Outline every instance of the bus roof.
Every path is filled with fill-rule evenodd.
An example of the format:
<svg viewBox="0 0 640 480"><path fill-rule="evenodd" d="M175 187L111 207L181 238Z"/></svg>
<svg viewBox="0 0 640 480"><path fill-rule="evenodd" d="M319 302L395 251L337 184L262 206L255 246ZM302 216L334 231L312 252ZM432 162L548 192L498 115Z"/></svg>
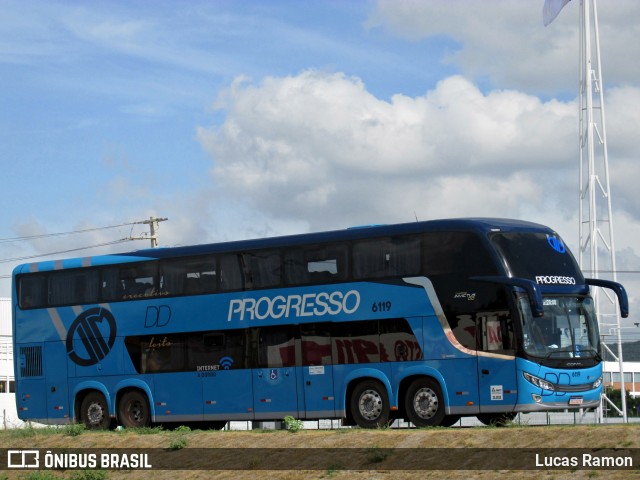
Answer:
<svg viewBox="0 0 640 480"><path fill-rule="evenodd" d="M554 232L548 227L530 222L507 219L479 218L454 219L426 221L387 225L361 226L339 230L235 241L187 246L147 249L118 255L158 258L193 255L208 253L221 253L247 250L277 248L292 246L310 245L335 241L345 241L406 234L414 234L431 231L475 231L481 233L487 233L493 231L544 231L550 233Z"/></svg>
<svg viewBox="0 0 640 480"><path fill-rule="evenodd" d="M473 231L483 234L493 231L509 232L532 231L554 233L550 228L540 224L519 220L491 218L461 218L457 219L434 220L388 225L365 226L339 230L264 238L185 246L153 248L129 252L59 260L48 260L20 265L14 269L14 275L21 273L56 270L63 268L75 268L85 266L96 266L117 263L135 262L145 259L157 259L261 249L280 248L290 246L300 246L371 238L409 234L416 234L432 231Z"/></svg>

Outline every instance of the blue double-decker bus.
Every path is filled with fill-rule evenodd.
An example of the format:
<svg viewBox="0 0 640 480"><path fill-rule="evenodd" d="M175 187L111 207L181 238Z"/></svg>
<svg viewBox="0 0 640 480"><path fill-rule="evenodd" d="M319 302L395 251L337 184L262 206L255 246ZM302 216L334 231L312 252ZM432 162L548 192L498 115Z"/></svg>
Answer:
<svg viewBox="0 0 640 480"><path fill-rule="evenodd" d="M289 415L301 419L342 419L344 424L378 428L400 417L419 427L454 424L461 416L476 416L484 423L504 423L520 412L596 407L600 404L602 377L598 325L590 292L591 285L614 290L624 317L629 313L625 290L619 283L585 279L569 250L556 232L539 224L499 219L442 220L194 246L143 250L130 253L23 264L13 272L13 305L17 407L19 418L47 424L84 423L88 428L139 427L157 423L205 423L219 429L231 420L280 420Z"/></svg>

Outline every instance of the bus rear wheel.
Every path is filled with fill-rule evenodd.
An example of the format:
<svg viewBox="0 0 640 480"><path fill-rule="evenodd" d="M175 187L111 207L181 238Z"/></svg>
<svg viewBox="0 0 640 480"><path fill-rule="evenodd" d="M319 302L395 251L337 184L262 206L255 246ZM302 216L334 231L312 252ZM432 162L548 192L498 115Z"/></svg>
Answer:
<svg viewBox="0 0 640 480"><path fill-rule="evenodd" d="M379 428L389 426L389 421L390 409L387 391L383 384L375 380L368 380L362 382L356 386L351 396L350 404L353 417L357 425L363 428Z"/></svg>
<svg viewBox="0 0 640 480"><path fill-rule="evenodd" d="M125 393L121 398L118 405L118 420L121 425L127 428L135 428L146 427L150 425L150 411L146 396L141 392L133 390Z"/></svg>
<svg viewBox="0 0 640 480"><path fill-rule="evenodd" d="M419 378L410 385L405 398L405 408L408 419L417 427L424 427L437 426L441 424L445 417L445 411L443 398L440 387L436 381L428 378Z"/></svg>
<svg viewBox="0 0 640 480"><path fill-rule="evenodd" d="M107 403L105 397L100 392L94 391L87 394L82 401L79 414L79 419L88 429L101 430L105 430L109 428L111 421Z"/></svg>

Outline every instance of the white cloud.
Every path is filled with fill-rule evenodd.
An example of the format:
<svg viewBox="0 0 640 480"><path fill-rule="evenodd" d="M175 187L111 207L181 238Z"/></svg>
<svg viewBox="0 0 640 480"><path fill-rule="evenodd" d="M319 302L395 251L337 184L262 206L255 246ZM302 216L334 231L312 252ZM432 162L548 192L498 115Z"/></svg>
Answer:
<svg viewBox="0 0 640 480"><path fill-rule="evenodd" d="M579 28L578 1L570 2L552 24L545 28L542 24L543 0L524 2L517 0L450 1L446 0L378 0L375 9L365 24L369 28L381 28L394 35L415 40L444 36L455 40L460 48L452 52L445 61L457 64L468 77L481 79L489 76L493 85L537 92L574 91L578 76ZM636 81L640 73L640 65L634 59L640 57L640 44L637 40L640 28L636 20L640 15L640 2L633 0L617 0L613 2L599 2L598 15L604 79L609 82L620 83Z"/></svg>
<svg viewBox="0 0 640 480"><path fill-rule="evenodd" d="M227 113L222 125L199 129L199 139L214 159L213 175L217 185L234 198L243 198L253 207L272 216L308 220L312 229L358 224L366 217L371 220L413 219L414 215L434 217L469 215L518 216L525 198L537 201L545 197L542 186L536 179L540 169L564 163L557 171L566 173L571 167L566 160L575 144L575 105L554 101L543 103L536 97L513 91L495 91L484 94L468 80L458 76L447 78L424 96L412 98L396 94L389 102L373 97L359 79L314 71L307 71L295 76L265 79L260 85L251 85L242 78L235 82L215 104ZM566 187L566 178L558 178L551 182Z"/></svg>

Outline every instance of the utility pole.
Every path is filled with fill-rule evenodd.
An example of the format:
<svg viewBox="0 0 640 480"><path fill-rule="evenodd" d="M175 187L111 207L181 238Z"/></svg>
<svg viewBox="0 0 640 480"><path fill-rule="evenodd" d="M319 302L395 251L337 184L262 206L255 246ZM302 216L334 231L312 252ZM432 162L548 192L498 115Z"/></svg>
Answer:
<svg viewBox="0 0 640 480"><path fill-rule="evenodd" d="M151 242L151 248L154 248L158 246L158 236L159 222L167 221L169 218L160 218L151 216L149 220L134 222L132 223L137 224L145 224L150 226L150 234L138 237L129 237L129 240L144 240L149 239Z"/></svg>

